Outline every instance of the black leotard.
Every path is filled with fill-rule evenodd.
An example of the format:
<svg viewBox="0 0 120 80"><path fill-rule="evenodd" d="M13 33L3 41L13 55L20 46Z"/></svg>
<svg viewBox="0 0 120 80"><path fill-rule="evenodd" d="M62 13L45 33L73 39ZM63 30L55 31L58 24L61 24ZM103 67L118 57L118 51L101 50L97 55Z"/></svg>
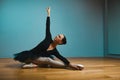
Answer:
<svg viewBox="0 0 120 80"><path fill-rule="evenodd" d="M46 34L45 39L41 42L34 48L28 51L24 51L17 54L15 54L15 58L13 59L20 61L20 62L24 62L29 59L33 60L38 58L39 57L50 57L52 55L56 56L58 58L62 61L63 61L65 65L69 65L70 62L58 52L59 51L55 48L52 50L47 51L48 48L51 43L53 42L50 30L50 17L47 17L46 24Z"/></svg>

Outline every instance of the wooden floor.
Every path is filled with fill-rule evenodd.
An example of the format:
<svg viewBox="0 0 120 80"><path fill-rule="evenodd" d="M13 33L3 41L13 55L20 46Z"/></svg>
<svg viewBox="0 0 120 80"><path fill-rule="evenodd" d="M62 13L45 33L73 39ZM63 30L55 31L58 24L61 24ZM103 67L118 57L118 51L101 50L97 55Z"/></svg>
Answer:
<svg viewBox="0 0 120 80"><path fill-rule="evenodd" d="M0 59L0 80L120 80L120 59L110 58L68 58L71 62L76 63L80 63L84 65L85 67L86 68L82 71L70 70L65 69L49 68L42 68L26 69L21 69L20 66L21 68L21 63L17 62L13 61L15 60L9 59Z"/></svg>

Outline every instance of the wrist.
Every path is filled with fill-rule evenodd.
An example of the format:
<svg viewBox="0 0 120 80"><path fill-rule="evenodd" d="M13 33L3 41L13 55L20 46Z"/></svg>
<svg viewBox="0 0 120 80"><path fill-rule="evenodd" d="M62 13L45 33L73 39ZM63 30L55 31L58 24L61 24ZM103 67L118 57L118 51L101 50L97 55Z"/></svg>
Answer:
<svg viewBox="0 0 120 80"><path fill-rule="evenodd" d="M47 16L50 17L50 13L49 12Z"/></svg>

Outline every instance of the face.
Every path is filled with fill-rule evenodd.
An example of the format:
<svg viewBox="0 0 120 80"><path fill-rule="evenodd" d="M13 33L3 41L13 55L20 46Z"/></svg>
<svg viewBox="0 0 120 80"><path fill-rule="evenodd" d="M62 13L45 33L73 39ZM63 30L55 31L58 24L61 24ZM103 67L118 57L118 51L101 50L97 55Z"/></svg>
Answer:
<svg viewBox="0 0 120 80"><path fill-rule="evenodd" d="M62 34L58 34L60 35L57 35L54 39L55 42L59 44L62 44L62 40L64 37L64 35Z"/></svg>

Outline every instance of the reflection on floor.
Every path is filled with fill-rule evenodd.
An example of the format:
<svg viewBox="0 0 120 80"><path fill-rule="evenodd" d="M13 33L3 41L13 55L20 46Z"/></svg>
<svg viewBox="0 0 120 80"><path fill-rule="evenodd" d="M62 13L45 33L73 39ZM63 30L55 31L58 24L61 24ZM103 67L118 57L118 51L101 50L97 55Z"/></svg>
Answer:
<svg viewBox="0 0 120 80"><path fill-rule="evenodd" d="M6 59L0 59L0 80L120 80L120 59L110 58L68 58L68 60L69 60L73 63L79 63L84 65L85 67L85 69L81 71L73 70L64 69L52 68L42 68L26 69L21 69L21 63L17 62L10 58L8 60L8 58Z"/></svg>

